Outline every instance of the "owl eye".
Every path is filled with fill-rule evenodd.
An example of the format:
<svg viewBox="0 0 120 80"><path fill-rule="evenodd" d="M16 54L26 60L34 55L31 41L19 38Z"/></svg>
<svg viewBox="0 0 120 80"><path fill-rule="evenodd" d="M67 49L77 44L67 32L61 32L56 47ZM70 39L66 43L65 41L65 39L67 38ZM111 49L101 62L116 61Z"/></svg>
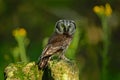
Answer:
<svg viewBox="0 0 120 80"><path fill-rule="evenodd" d="M74 33L76 29L76 27L74 23L70 23L70 25L68 29L68 34L70 35L74 34Z"/></svg>
<svg viewBox="0 0 120 80"><path fill-rule="evenodd" d="M57 22L56 25L56 32L60 34L64 34L63 33L64 29L63 31L64 27L63 22Z"/></svg>
<svg viewBox="0 0 120 80"><path fill-rule="evenodd" d="M62 22L60 26L62 28L64 28L65 26Z"/></svg>

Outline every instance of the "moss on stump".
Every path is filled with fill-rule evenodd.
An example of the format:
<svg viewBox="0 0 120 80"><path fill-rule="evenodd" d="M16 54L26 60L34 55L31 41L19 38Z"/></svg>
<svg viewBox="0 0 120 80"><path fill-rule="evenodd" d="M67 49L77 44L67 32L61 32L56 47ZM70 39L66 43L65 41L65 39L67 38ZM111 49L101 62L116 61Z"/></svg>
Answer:
<svg viewBox="0 0 120 80"><path fill-rule="evenodd" d="M49 61L48 66L45 70L41 71L43 70L38 70L38 66L34 63L36 62L24 63L16 63L12 64L12 63L10 64L6 67L4 73L5 71L5 80L79 80L79 70L75 62L69 62L62 60L51 60L53 61Z"/></svg>

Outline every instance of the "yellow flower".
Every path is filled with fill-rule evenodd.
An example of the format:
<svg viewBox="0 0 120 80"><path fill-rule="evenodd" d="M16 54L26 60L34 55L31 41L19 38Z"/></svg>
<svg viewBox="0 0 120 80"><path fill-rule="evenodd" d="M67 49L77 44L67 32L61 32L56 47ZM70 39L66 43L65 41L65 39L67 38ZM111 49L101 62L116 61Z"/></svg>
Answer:
<svg viewBox="0 0 120 80"><path fill-rule="evenodd" d="M105 6L105 7L101 5L102 6L95 6L93 9L93 11L97 14L101 16L101 15L110 16L112 14L112 10L110 4L107 3Z"/></svg>
<svg viewBox="0 0 120 80"><path fill-rule="evenodd" d="M101 14L99 15L104 14L104 7L102 6L95 6L93 9L93 11L97 14Z"/></svg>
<svg viewBox="0 0 120 80"><path fill-rule="evenodd" d="M17 29L13 30L13 36L18 37L16 36L21 36L25 37L27 33L25 29L23 28L19 28L21 29Z"/></svg>
<svg viewBox="0 0 120 80"><path fill-rule="evenodd" d="M19 35L24 36L26 36L26 30L24 28L20 28L22 29L19 29Z"/></svg>
<svg viewBox="0 0 120 80"><path fill-rule="evenodd" d="M105 10L104 6L101 5L100 8L100 14L104 14Z"/></svg>
<svg viewBox="0 0 120 80"><path fill-rule="evenodd" d="M106 16L110 16L112 13L112 9L110 5L110 4L107 3L105 6L105 10L106 8L105 13Z"/></svg>
<svg viewBox="0 0 120 80"><path fill-rule="evenodd" d="M100 7L99 6L95 6L93 9L93 10L95 13L99 13L100 11Z"/></svg>

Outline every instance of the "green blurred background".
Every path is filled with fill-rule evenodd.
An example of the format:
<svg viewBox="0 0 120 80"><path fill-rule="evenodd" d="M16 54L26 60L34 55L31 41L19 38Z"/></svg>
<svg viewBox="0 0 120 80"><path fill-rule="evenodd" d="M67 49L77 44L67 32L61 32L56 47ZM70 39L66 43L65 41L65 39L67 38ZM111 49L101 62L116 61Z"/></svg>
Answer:
<svg viewBox="0 0 120 80"><path fill-rule="evenodd" d="M18 44L15 38L12 33L16 28L23 28L25 29L27 33L26 44L25 48L28 61L37 61L49 36L53 33L55 24L59 19L70 19L75 20L75 21L77 25L77 30L72 43L66 53L67 53L67 57L71 59L75 59L80 69L80 80L120 80L120 27L120 0L0 0L0 80L3 80L3 77L4 69L8 64L17 62L21 61L21 60L15 47L19 45ZM93 12L93 7L97 5L103 5L103 6L107 3L111 4L112 12L111 17L107 18L107 29L109 34L109 38L105 39L106 37L103 38L103 35L105 35L104 30L101 19L97 14ZM109 42L107 48L103 47ZM104 54L104 50L105 48L106 52Z"/></svg>

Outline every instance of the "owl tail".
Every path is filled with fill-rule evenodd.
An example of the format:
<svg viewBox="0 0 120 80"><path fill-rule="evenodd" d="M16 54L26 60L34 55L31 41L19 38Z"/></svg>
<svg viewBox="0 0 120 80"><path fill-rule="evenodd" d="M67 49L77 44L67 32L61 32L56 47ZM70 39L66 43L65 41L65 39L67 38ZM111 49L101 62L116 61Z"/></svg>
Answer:
<svg viewBox="0 0 120 80"><path fill-rule="evenodd" d="M43 69L46 68L46 67L48 63L49 57L46 57L42 58L39 60L38 65L39 69Z"/></svg>

